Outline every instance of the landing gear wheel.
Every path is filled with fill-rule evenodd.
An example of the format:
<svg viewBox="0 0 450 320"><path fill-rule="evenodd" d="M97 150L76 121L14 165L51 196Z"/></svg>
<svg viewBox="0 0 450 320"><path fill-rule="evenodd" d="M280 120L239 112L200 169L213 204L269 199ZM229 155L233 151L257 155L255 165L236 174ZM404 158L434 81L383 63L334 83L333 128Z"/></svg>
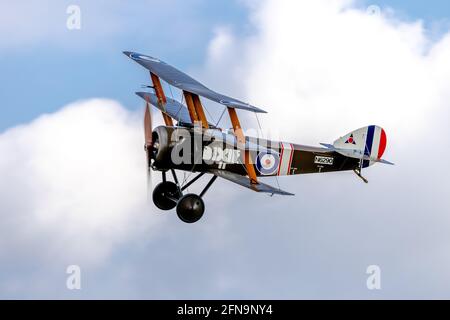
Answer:
<svg viewBox="0 0 450 320"><path fill-rule="evenodd" d="M177 185L170 181L166 181L160 183L155 187L152 195L153 201L156 206L157 207L162 210L170 210L174 208L177 204L177 200L182 196Z"/></svg>
<svg viewBox="0 0 450 320"><path fill-rule="evenodd" d="M188 223L193 223L199 220L203 215L205 208L204 202L201 197L195 194L187 194L180 198L178 202L176 210L178 216L183 222Z"/></svg>

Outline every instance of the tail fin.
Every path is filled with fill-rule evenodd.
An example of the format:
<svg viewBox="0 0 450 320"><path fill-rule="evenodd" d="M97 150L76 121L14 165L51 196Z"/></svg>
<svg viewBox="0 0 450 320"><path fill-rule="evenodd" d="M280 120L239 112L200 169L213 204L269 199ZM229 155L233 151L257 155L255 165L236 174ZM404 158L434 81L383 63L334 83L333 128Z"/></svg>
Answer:
<svg viewBox="0 0 450 320"><path fill-rule="evenodd" d="M387 143L387 139L385 130L378 126L373 125L364 127L351 132L333 142L333 148L338 152L349 157L363 159L363 167L367 167L377 162L386 163L391 164L391 163L382 159Z"/></svg>

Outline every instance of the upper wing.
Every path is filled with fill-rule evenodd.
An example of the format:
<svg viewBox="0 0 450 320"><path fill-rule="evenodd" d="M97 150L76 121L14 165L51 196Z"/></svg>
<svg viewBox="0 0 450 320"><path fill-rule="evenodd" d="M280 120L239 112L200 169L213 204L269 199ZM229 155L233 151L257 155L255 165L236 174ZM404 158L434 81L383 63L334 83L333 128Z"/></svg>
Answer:
<svg viewBox="0 0 450 320"><path fill-rule="evenodd" d="M265 113L264 110L225 95L220 94L210 89L181 71L158 59L138 53L126 51L123 53L156 75L170 84L182 90L197 94L201 96L226 106L229 107L261 113Z"/></svg>
<svg viewBox="0 0 450 320"><path fill-rule="evenodd" d="M211 170L209 171L215 175L248 188L254 191L259 192L274 194L285 195L294 195L294 194L278 189L266 184L260 182L257 184L252 184L248 178L228 171L216 170Z"/></svg>

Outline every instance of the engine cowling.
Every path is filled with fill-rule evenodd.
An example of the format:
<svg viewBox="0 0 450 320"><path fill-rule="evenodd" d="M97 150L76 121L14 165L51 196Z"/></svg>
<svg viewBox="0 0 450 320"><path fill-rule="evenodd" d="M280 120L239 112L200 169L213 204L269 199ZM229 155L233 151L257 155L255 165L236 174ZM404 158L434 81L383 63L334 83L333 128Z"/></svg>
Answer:
<svg viewBox="0 0 450 320"><path fill-rule="evenodd" d="M174 128L170 127L162 126L158 126L160 127L155 128L152 134L152 142L153 140L152 153L151 157L154 161L154 165L157 167L165 163L169 163L170 160L171 148L173 145L171 139Z"/></svg>

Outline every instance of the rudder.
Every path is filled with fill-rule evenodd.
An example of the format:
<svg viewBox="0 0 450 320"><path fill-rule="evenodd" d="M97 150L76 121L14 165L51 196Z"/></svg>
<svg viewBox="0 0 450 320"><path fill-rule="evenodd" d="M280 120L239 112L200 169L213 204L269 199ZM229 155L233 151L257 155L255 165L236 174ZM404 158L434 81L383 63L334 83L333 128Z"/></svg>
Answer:
<svg viewBox="0 0 450 320"><path fill-rule="evenodd" d="M383 128L375 125L370 125L353 131L336 140L333 144L333 147L338 150L342 150L348 156L356 158L362 158L364 155L363 167L367 167L375 162L379 161L384 153L387 145L387 137Z"/></svg>

